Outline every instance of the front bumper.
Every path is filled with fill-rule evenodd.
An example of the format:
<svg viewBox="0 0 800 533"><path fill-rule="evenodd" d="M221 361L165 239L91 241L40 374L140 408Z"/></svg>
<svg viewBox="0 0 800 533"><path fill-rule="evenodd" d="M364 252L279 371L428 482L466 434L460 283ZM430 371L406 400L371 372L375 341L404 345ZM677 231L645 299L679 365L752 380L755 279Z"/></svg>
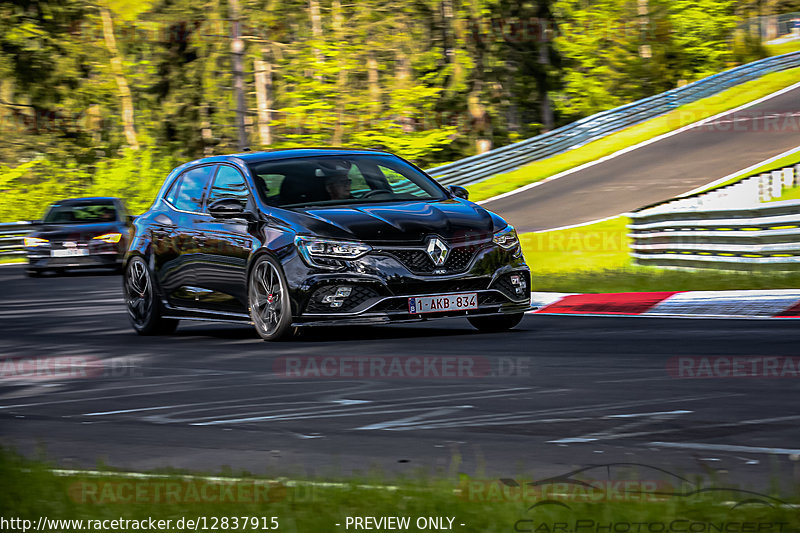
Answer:
<svg viewBox="0 0 800 533"><path fill-rule="evenodd" d="M50 248L39 247L27 249L28 265L28 270L36 270L86 268L119 268L122 264L123 255L116 245L107 245L107 247L95 246L88 249L87 255L64 257L52 257Z"/></svg>
<svg viewBox="0 0 800 533"><path fill-rule="evenodd" d="M294 309L301 311L295 314L294 326L316 325L377 324L429 320L439 318L464 317L520 313L530 310L530 272L523 258L497 248L488 247L477 253L462 273L447 275L422 275L412 272L400 261L390 255L372 254L353 262L346 271L338 272L303 271L306 267L297 256L284 263L289 279L303 279L302 283L292 287ZM478 309L418 314L410 313L408 302L410 297L468 294L475 293L478 297ZM345 298L336 294L342 287L349 293Z"/></svg>

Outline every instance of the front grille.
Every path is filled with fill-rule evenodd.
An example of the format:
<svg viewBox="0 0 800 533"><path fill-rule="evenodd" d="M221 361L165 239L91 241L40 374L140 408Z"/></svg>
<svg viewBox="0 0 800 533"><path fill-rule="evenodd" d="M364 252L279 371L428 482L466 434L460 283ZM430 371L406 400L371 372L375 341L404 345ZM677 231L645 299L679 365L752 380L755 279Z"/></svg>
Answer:
<svg viewBox="0 0 800 533"><path fill-rule="evenodd" d="M465 246L456 247L451 249L444 264L440 266L435 265L425 249L394 249L380 250L379 252L393 257L403 264L408 270L417 274L430 274L439 269L443 269L450 273L457 273L465 271L471 263L477 252L484 248L488 244L484 243L478 243Z"/></svg>
<svg viewBox="0 0 800 533"><path fill-rule="evenodd" d="M306 308L306 313L329 313L346 312L350 311L369 299L379 296L378 292L369 286L359 285L336 284L323 287L315 291L310 298ZM331 307L331 304L323 302L324 297L335 294L337 287L346 286L352 287L351 294L346 298L342 298L343 304L339 307Z"/></svg>
<svg viewBox="0 0 800 533"><path fill-rule="evenodd" d="M490 280L487 278L464 278L466 279L445 280L398 283L388 285L391 291L396 295L401 295L444 294L448 294L458 292L482 290L487 289Z"/></svg>

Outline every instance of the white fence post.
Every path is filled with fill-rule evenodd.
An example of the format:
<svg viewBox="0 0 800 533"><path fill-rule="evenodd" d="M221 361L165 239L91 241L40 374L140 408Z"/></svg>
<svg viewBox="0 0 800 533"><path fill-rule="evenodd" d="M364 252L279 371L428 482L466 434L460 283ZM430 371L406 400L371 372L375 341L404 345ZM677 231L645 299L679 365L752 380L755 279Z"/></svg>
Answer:
<svg viewBox="0 0 800 533"><path fill-rule="evenodd" d="M771 191L770 191L772 198L776 199L782 197L782 192L783 182L782 171L777 170L771 172Z"/></svg>
<svg viewBox="0 0 800 533"><path fill-rule="evenodd" d="M771 175L768 173L759 175L759 200L762 202L768 202L771 198Z"/></svg>
<svg viewBox="0 0 800 533"><path fill-rule="evenodd" d="M794 179L795 169L791 167L783 168L783 188L790 188L794 186Z"/></svg>

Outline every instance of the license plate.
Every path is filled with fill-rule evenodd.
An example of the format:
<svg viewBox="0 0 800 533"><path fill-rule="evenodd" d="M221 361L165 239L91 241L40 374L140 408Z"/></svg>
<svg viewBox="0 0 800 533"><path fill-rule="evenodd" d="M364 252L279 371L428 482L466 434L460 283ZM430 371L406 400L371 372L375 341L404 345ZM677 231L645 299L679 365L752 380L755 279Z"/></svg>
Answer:
<svg viewBox="0 0 800 533"><path fill-rule="evenodd" d="M412 314L417 314L441 312L465 310L477 309L477 293L468 293L466 294L459 294L417 297L409 298L409 312Z"/></svg>
<svg viewBox="0 0 800 533"><path fill-rule="evenodd" d="M51 250L51 257L69 257L84 256L88 255L88 250L81 248L69 248L63 249Z"/></svg>

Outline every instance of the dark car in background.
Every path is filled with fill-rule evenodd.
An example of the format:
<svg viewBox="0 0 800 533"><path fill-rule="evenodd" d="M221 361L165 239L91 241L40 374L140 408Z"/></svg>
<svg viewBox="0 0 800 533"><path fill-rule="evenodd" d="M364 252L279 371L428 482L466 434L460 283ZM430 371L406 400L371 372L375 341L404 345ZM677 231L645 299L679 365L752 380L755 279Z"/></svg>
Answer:
<svg viewBox="0 0 800 533"><path fill-rule="evenodd" d="M124 254L127 248L131 226L131 219L121 199L110 197L83 198L65 199L50 206L42 220L34 222L34 230L23 239L28 259L27 275L36 276L47 270L59 272L72 268L103 267L121 269Z"/></svg>
<svg viewBox="0 0 800 533"><path fill-rule="evenodd" d="M390 153L361 150L299 149L209 157L185 164L170 172L151 208L137 219L125 262L124 293L132 325L141 335L172 332L180 319L251 322L264 340L280 339L294 326L345 324L379 324L444 317L466 317L478 330L500 331L516 326L530 306L530 277L515 230L500 217L467 200L466 190L457 186L446 189L415 166Z"/></svg>

